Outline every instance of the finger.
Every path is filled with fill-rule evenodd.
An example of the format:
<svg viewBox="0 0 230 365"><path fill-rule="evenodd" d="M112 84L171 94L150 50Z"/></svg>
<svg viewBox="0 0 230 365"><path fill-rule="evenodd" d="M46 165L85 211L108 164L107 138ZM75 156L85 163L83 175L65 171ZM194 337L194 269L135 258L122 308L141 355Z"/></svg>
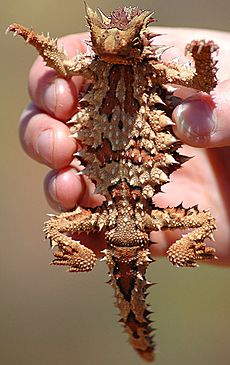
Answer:
<svg viewBox="0 0 230 365"><path fill-rule="evenodd" d="M66 121L71 117L76 110L78 96L84 85L84 78L76 76L71 78L71 80L67 80L58 76L55 71L45 65L45 64L41 57L38 57L31 69L29 76L29 82L28 84L31 97L37 107L58 119ZM79 34L75 35L69 35L60 39L58 42L59 46L63 45L67 53L70 58L74 57L78 52L82 53L86 51L86 46L84 42L88 35L85 34Z"/></svg>
<svg viewBox="0 0 230 365"><path fill-rule="evenodd" d="M20 137L21 143L25 151L31 158L52 168L60 169L61 168L69 165L72 160L73 153L76 152L77 146L75 139L69 137L70 133L69 129L66 125L50 116L38 110L34 104L30 104L28 108L23 113L20 120Z"/></svg>
<svg viewBox="0 0 230 365"><path fill-rule="evenodd" d="M67 210L74 209L78 205L89 207L94 207L102 204L103 198L100 194L94 194L95 185L86 177L81 175L76 175L76 170L70 166L60 170L56 170L49 172L45 179L44 184L45 193L50 206L56 210Z"/></svg>
<svg viewBox="0 0 230 365"><path fill-rule="evenodd" d="M230 126L229 122L230 102L229 94L230 92L230 80L227 80L217 85L217 86L210 96L201 92L187 99L174 110L173 115L173 119L176 124L174 130L177 136L183 141L191 146L208 148L213 147L221 147L230 145Z"/></svg>

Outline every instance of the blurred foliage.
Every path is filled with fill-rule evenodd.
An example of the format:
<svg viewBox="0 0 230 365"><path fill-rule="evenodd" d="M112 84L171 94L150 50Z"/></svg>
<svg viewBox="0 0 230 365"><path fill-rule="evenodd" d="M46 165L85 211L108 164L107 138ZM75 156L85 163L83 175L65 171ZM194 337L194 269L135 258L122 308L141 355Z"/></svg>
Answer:
<svg viewBox="0 0 230 365"><path fill-rule="evenodd" d="M33 61L35 53L30 47L26 48L21 40L4 36L4 30L8 24L16 21L28 26L32 25L39 31L49 31L54 37L75 32L85 31L84 6L82 1L70 1L58 2L51 0L7 2L3 0L1 4L0 23L1 61L1 173L1 263L0 267L1 297L0 363L6 365L54 365L70 364L93 365L142 364L127 343L126 338L117 322L118 316L113 306L112 289L104 284L107 279L105 266L100 262L92 273L75 275L65 273L63 269L48 267L49 254L47 243L43 243L42 227L46 212L50 211L43 196L42 181L47 169L29 160L22 151L18 141L17 130L17 121L24 106L29 100L26 89L26 81L29 68ZM157 327L156 340L158 347L157 365L204 365L229 364L230 297L229 292L229 269L205 266L195 270L179 270L170 266L165 260L157 260L148 271L148 279L160 283L152 288L149 299L155 312L153 316ZM160 25L198 27L229 30L229 16L230 4L228 0L217 1L199 0L184 2L178 0L172 1L125 1L125 5L139 5L143 8L154 9ZM93 9L100 7L106 13L124 2L115 0L111 2L91 0L89 4Z"/></svg>

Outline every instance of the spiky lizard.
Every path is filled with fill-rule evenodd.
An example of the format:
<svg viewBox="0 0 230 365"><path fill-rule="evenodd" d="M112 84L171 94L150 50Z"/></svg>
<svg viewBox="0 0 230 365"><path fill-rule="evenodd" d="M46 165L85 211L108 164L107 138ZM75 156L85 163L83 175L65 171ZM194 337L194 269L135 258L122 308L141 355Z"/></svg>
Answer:
<svg viewBox="0 0 230 365"><path fill-rule="evenodd" d="M103 253L109 269L110 282L115 291L116 305L120 311L125 330L128 332L131 344L145 361L153 361L155 345L151 334L152 330L148 307L145 302L146 289L152 284L145 279L146 268L153 260L150 255L149 247L151 243L149 236L150 232L169 229L192 229L184 236L171 245L167 252L169 259L174 265L192 267L197 266L197 261L215 258L215 249L205 246L204 239L211 236L215 228L215 221L209 211L199 211L197 207L185 209L181 206L163 209L154 205L153 198L169 180L169 175L181 166L187 159L176 151L182 144L175 136L172 129L173 93L166 85L170 84L189 87L209 93L217 85L215 61L211 54L219 48L211 41L193 41L186 46L186 52L192 56L194 62L193 66L179 65L172 61L164 62L161 57L165 47L154 44L153 39L159 35L151 32L147 25L153 21L152 12L131 7L123 7L114 11L107 18L100 10L100 17L86 5L86 18L90 28L91 44L91 51L69 60L63 49L59 48L56 41L48 36L39 35L32 30L17 24L10 25L8 30L23 37L27 42L35 47L48 66L54 69L60 77L69 78L75 75L80 75L91 81L91 85L79 103L80 108L71 120L70 129L73 137L81 141L82 147L78 157L85 166L83 173L95 182L97 192L105 196L106 200L101 206L94 208L87 208L78 207L74 210L56 215L46 222L44 230L55 250L53 264L68 266L70 272L80 272L93 270L97 257L93 251L71 237L75 233L105 231L106 248Z"/></svg>

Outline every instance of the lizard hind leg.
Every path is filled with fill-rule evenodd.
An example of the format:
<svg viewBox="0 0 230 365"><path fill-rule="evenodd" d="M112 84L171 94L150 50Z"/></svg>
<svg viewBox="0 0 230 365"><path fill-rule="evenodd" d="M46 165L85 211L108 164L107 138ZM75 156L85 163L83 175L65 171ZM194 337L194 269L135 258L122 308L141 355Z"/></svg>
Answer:
<svg viewBox="0 0 230 365"><path fill-rule="evenodd" d="M215 259L215 249L211 247L207 247L204 242L205 238L213 238L212 234L216 227L215 224L215 220L209 211L199 211L196 206L191 208L186 209L181 206L173 208L157 208L152 210L151 215L146 215L145 221L146 227L150 231L167 230L167 229L171 230L178 229L185 230L189 229L189 232L170 246L167 252L169 260L172 264L177 266L192 267L198 266L196 261Z"/></svg>
<svg viewBox="0 0 230 365"><path fill-rule="evenodd" d="M45 223L44 230L46 238L50 239L52 249L58 245L58 250L54 252L55 259L50 264L58 265L69 266L69 272L78 272L91 271L96 263L96 256L94 252L77 241L73 240L69 234L86 232L88 233L94 231L97 221L97 213L92 214L89 210L78 208L72 212L63 213L58 216L54 215Z"/></svg>
<svg viewBox="0 0 230 365"><path fill-rule="evenodd" d="M188 267L194 267L198 266L197 261L216 259L215 253L215 249L211 247L207 247L204 242L205 238L213 238L212 232L214 231L215 227L215 220L212 216L209 211L205 211L199 212L196 207L188 209L182 209L184 212L184 218L181 217L181 228L184 229L194 229L181 237L183 238L178 240L173 244L169 248L167 252L168 256L170 262L177 266ZM179 215L181 216L181 210Z"/></svg>

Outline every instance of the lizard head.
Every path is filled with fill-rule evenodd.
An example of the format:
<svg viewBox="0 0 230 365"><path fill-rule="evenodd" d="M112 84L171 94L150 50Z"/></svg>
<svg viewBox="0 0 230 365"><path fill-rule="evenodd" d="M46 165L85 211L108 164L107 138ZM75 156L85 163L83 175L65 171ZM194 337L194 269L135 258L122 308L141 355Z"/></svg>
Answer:
<svg viewBox="0 0 230 365"><path fill-rule="evenodd" d="M138 62L143 59L144 47L149 45L149 41L145 34L148 34L147 25L156 20L152 18L152 13L149 11L144 11L137 8L128 7L123 7L112 12L110 17L106 17L99 9L100 16L86 5L86 18L90 28L92 48L96 55L101 59L109 63L120 64L130 64Z"/></svg>

